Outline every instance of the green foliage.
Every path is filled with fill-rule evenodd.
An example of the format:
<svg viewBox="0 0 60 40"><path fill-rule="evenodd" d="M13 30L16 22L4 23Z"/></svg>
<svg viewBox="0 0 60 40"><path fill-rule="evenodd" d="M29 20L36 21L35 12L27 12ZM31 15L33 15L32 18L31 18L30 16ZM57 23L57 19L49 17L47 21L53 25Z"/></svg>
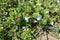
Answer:
<svg viewBox="0 0 60 40"><path fill-rule="evenodd" d="M41 28L43 31L48 30L48 31L52 30L52 32L55 32L60 33L60 29L55 29L56 23L59 25L60 23L60 0L58 3L57 0L43 0L45 1L41 0L0 0L0 40L31 40L36 39L35 33L36 34L37 33L36 30L36 28L39 32L38 28ZM57 25L57 28L60 28L60 26L58 27Z"/></svg>

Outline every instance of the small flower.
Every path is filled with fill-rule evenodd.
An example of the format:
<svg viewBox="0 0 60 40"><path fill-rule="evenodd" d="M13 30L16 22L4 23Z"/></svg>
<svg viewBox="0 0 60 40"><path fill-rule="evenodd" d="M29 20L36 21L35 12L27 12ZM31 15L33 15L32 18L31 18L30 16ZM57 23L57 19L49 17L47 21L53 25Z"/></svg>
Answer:
<svg viewBox="0 0 60 40"><path fill-rule="evenodd" d="M26 15L25 20L28 21L29 17L28 18Z"/></svg>
<svg viewBox="0 0 60 40"><path fill-rule="evenodd" d="M56 0L57 3L59 3L59 0Z"/></svg>
<svg viewBox="0 0 60 40"><path fill-rule="evenodd" d="M37 21L41 20L41 17L39 16L37 16L36 20L37 18Z"/></svg>
<svg viewBox="0 0 60 40"><path fill-rule="evenodd" d="M25 26L22 26L22 29L25 29Z"/></svg>
<svg viewBox="0 0 60 40"><path fill-rule="evenodd" d="M55 23L53 22L49 23L52 25Z"/></svg>

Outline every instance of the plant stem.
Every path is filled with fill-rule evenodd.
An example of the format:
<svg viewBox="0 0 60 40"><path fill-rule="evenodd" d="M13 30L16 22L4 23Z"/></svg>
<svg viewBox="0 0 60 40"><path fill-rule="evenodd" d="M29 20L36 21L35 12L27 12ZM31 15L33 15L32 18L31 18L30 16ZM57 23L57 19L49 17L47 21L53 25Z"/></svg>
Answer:
<svg viewBox="0 0 60 40"><path fill-rule="evenodd" d="M48 40L48 31L46 29L46 40Z"/></svg>

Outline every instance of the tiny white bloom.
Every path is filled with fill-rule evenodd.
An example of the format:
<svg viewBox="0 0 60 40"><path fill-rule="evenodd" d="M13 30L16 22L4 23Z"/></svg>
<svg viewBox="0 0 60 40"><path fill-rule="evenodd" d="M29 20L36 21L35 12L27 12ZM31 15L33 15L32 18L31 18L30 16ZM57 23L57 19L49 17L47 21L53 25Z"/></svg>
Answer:
<svg viewBox="0 0 60 40"><path fill-rule="evenodd" d="M25 26L22 26L22 29L25 29Z"/></svg>
<svg viewBox="0 0 60 40"><path fill-rule="evenodd" d="M26 21L30 18L26 16L25 19Z"/></svg>
<svg viewBox="0 0 60 40"><path fill-rule="evenodd" d="M37 21L41 20L41 17L39 16L37 16L36 20L37 18Z"/></svg>
<svg viewBox="0 0 60 40"><path fill-rule="evenodd" d="M56 0L57 3L59 3L59 0Z"/></svg>
<svg viewBox="0 0 60 40"><path fill-rule="evenodd" d="M55 23L53 22L49 23L52 25Z"/></svg>

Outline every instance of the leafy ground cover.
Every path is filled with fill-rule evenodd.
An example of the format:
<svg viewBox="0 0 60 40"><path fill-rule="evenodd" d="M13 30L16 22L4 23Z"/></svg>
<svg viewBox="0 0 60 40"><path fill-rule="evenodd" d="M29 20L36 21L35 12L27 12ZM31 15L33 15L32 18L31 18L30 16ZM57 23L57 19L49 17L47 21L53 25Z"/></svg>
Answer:
<svg viewBox="0 0 60 40"><path fill-rule="evenodd" d="M48 35L51 31L55 36L56 38L60 37L58 36L60 32L60 0L0 0L0 40L35 40L39 37L37 37L40 33L41 31L46 33L46 40L50 40L48 39Z"/></svg>

